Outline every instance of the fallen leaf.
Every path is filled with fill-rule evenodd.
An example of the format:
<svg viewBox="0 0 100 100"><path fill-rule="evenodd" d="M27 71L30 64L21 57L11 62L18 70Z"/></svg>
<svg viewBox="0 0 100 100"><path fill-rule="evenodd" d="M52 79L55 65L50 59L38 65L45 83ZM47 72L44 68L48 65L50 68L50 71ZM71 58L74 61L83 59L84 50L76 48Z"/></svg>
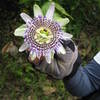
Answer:
<svg viewBox="0 0 100 100"><path fill-rule="evenodd" d="M13 56L17 55L18 51L18 48L14 45L12 41L8 42L2 49L2 54L8 53L12 56Z"/></svg>

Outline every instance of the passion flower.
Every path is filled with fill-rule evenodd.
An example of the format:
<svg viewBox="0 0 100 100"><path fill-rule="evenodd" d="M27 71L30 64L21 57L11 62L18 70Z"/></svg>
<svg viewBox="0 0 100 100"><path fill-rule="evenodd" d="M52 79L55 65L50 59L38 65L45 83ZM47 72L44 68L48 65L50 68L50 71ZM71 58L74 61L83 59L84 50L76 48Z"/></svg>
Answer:
<svg viewBox="0 0 100 100"><path fill-rule="evenodd" d="M39 6L35 4L34 7L34 16L36 16L32 19L31 17L24 13L21 13L20 15L22 18L26 23L26 24L21 26L17 29L15 30L14 35L17 36L22 36L24 38L24 42L20 48L19 49L20 53L21 52L28 49L30 52L29 56L30 56L33 61L36 58L40 59L41 56L44 56L47 62L50 63L51 63L51 58L52 60L55 52L63 54L67 53L66 52L62 44L61 45L62 40L66 40L72 38L72 35L67 33L63 32L61 28L64 24L69 22L68 18L63 19L59 19L56 21L53 20L53 18L55 7L55 3L51 3L51 4L45 16L43 16L42 12Z"/></svg>

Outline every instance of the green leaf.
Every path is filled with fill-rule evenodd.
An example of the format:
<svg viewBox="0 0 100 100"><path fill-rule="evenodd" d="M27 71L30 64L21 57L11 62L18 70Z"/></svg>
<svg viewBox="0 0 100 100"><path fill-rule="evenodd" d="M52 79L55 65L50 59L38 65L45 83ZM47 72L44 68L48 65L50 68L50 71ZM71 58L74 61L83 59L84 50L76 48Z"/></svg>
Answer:
<svg viewBox="0 0 100 100"><path fill-rule="evenodd" d="M14 35L17 36L22 36L23 38L24 34L24 33L27 27L26 24L24 24L22 25L15 30Z"/></svg>
<svg viewBox="0 0 100 100"><path fill-rule="evenodd" d="M62 26L62 30L66 31L66 29L65 25L69 23L68 22L67 18L62 18L59 14L55 12L54 15L54 20L58 22L58 23L62 22L61 23L63 22L61 20L65 21Z"/></svg>
<svg viewBox="0 0 100 100"><path fill-rule="evenodd" d="M25 77L24 80L27 84L31 82L31 79L29 77Z"/></svg>
<svg viewBox="0 0 100 100"><path fill-rule="evenodd" d="M70 17L72 20L73 18L73 17L67 13L65 9L60 5L57 3L55 3L55 6L58 11L64 15ZM44 5L42 7L43 14L46 14L47 11L51 3L52 2L48 2L44 3ZM56 14L56 11L55 12Z"/></svg>
<svg viewBox="0 0 100 100"><path fill-rule="evenodd" d="M55 6L58 11L67 16L71 18L72 20L73 18L73 17L67 13L65 9L60 5L57 3L54 4L57 6Z"/></svg>
<svg viewBox="0 0 100 100"><path fill-rule="evenodd" d="M29 0L19 0L19 4L21 4L29 2Z"/></svg>
<svg viewBox="0 0 100 100"><path fill-rule="evenodd" d="M48 2L44 3L44 5L42 7L42 11L44 15L45 15L51 3L49 2Z"/></svg>
<svg viewBox="0 0 100 100"><path fill-rule="evenodd" d="M69 19L67 18L57 18L56 21L61 25L59 26L64 26L69 23Z"/></svg>
<svg viewBox="0 0 100 100"><path fill-rule="evenodd" d="M54 14L54 20L58 20L56 19L62 18L56 11Z"/></svg>
<svg viewBox="0 0 100 100"><path fill-rule="evenodd" d="M65 26L61 27L61 29L65 32L66 32L66 28L67 29Z"/></svg>

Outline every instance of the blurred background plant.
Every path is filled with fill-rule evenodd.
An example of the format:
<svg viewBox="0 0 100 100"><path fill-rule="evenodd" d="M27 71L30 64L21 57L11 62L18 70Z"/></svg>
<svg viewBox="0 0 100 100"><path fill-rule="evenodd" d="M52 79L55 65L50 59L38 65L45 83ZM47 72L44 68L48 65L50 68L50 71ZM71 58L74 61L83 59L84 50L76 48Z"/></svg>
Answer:
<svg viewBox="0 0 100 100"><path fill-rule="evenodd" d="M25 12L31 16L32 18L33 16L33 4L38 4L41 8L42 6L43 13L45 13L47 9L50 2L53 1L56 3L56 12L54 16L55 17L60 17L58 16L67 17L70 19L70 23L65 27L64 26L64 30L72 34L73 34L73 39L79 47L79 51L81 55L83 61L83 65L85 65L100 49L100 0L48 0L0 0L0 100L72 100L76 98L72 97L68 92L67 93L62 82L63 81L57 80L52 79L46 75L37 71L33 69L31 64L27 61L27 55L24 51L24 53L18 53L18 47L22 44L23 40L23 39L19 37L15 37L13 34L14 30L23 23L22 19L19 16L21 12Z"/></svg>

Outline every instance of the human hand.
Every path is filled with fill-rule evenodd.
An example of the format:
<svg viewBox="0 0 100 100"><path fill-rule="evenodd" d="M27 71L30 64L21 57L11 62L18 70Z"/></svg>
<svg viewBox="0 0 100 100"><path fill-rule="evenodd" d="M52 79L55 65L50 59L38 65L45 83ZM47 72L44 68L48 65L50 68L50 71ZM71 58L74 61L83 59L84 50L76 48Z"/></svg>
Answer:
<svg viewBox="0 0 100 100"><path fill-rule="evenodd" d="M63 41L63 43L62 43L66 51L66 54L62 55L64 54L59 54L55 53L54 56L54 57L49 65L48 63L47 63L44 57L41 57L40 60L36 58L33 62L32 60L29 56L29 61L34 63L35 64L35 68L41 71L42 72L46 73L57 79L63 79L65 77L70 75L71 74L74 67L74 65L77 60L78 56L78 52L77 47L72 40L66 40L68 41Z"/></svg>

